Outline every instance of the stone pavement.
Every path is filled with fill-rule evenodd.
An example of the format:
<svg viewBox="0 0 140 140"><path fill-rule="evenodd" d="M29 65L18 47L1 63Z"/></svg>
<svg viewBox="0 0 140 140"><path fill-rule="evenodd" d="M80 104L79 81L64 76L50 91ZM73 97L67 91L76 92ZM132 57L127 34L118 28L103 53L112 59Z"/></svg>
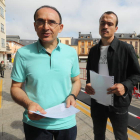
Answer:
<svg viewBox="0 0 140 140"><path fill-rule="evenodd" d="M6 70L5 73L5 78L3 78L3 82L2 97L2 106L0 109L0 140L25 140L24 135L22 120L22 115L24 110L23 107L20 106L15 103L12 99L10 95L10 90L11 82L10 75L11 71L10 70ZM77 139L75 140L94 140L93 128L92 119L80 111L76 116L78 132L77 135ZM114 140L114 137L111 131L107 130L106 133L106 140ZM85 85L84 81L82 81L83 85Z"/></svg>
<svg viewBox="0 0 140 140"><path fill-rule="evenodd" d="M20 106L16 104L13 100L10 95L10 90L11 82L10 75L11 71L10 70L6 70L5 73L5 78L3 78L3 82L2 97L2 106L0 110L0 140L25 140L24 135L22 120L22 114L24 110L23 107ZM93 140L94 135L93 134L92 127L93 127L91 118L85 115L84 113L80 112L79 112L76 117L77 123L78 132L76 140ZM107 131L107 140L113 140L113 135L111 132Z"/></svg>

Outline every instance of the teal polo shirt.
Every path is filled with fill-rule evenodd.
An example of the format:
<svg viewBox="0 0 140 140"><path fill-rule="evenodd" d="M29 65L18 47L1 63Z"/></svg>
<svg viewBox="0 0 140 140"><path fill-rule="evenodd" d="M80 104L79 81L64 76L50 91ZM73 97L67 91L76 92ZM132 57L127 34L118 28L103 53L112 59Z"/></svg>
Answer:
<svg viewBox="0 0 140 140"><path fill-rule="evenodd" d="M71 78L74 77L78 76L80 74L79 69L78 57L75 49L67 45L63 44L58 40L58 45L52 52L50 57L48 54L42 45L41 45L39 39L36 43L25 46L19 49L18 50L15 57L14 64L11 75L12 80L16 81L17 82L25 82L26 80L25 91L30 100L37 103L44 109L46 109L60 104L63 103L71 92L72 88L72 85ZM31 120L28 118L27 110L25 108L25 111L23 115L23 122L36 127L49 130L57 130L68 129L76 125L75 115L60 119L48 118L44 118L40 120L37 121Z"/></svg>

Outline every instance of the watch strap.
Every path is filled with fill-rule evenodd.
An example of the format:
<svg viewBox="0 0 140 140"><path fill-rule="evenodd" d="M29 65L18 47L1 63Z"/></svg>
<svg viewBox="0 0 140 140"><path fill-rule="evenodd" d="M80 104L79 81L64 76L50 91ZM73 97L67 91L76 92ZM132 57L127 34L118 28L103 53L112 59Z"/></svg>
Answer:
<svg viewBox="0 0 140 140"><path fill-rule="evenodd" d="M77 99L75 95L74 94L70 94L69 96L73 96L75 100Z"/></svg>

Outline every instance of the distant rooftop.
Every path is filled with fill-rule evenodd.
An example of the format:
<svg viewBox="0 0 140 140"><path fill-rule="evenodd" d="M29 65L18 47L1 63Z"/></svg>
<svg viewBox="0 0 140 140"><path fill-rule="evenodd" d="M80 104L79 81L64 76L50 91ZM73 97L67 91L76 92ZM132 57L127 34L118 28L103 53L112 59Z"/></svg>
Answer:
<svg viewBox="0 0 140 140"><path fill-rule="evenodd" d="M25 46L19 42L16 41L12 39L8 39L5 41L9 42L13 42L17 44L19 44L23 46Z"/></svg>
<svg viewBox="0 0 140 140"><path fill-rule="evenodd" d="M19 42L25 46L33 43L37 42L37 40L32 40L20 39Z"/></svg>
<svg viewBox="0 0 140 140"><path fill-rule="evenodd" d="M20 36L16 35L6 35L6 38L15 38L20 39Z"/></svg>
<svg viewBox="0 0 140 140"><path fill-rule="evenodd" d="M137 37L135 33L115 33L115 36L120 39L122 38L123 39L139 39L139 37Z"/></svg>
<svg viewBox="0 0 140 140"><path fill-rule="evenodd" d="M76 38L72 38L71 41L71 46L77 46L78 44L78 39Z"/></svg>
<svg viewBox="0 0 140 140"><path fill-rule="evenodd" d="M78 40L86 40L84 39L88 40L92 40L92 35L90 31L90 34L81 34L81 32L79 32L79 35Z"/></svg>
<svg viewBox="0 0 140 140"><path fill-rule="evenodd" d="M98 44L101 38L93 38L93 44Z"/></svg>

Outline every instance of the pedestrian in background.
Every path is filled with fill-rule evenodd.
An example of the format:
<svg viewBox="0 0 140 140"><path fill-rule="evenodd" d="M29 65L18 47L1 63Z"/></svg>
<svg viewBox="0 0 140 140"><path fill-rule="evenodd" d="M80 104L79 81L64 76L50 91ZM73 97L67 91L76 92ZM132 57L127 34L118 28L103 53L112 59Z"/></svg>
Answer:
<svg viewBox="0 0 140 140"><path fill-rule="evenodd" d="M4 78L4 70L6 69L5 66L5 65L4 61L1 61L0 65L0 69L1 77Z"/></svg>

